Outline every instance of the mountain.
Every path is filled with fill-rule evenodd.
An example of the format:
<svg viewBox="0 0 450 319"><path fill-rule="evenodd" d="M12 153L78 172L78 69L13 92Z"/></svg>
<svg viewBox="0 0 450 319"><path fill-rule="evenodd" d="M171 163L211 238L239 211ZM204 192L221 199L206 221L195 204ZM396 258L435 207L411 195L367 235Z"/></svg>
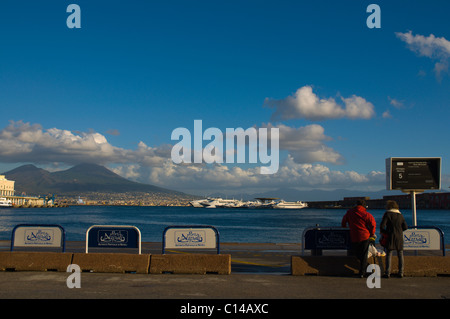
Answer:
<svg viewBox="0 0 450 319"><path fill-rule="evenodd" d="M32 165L24 165L2 174L8 179L15 181L16 194L26 193L35 195L52 193L60 195L67 194L76 194L90 192L115 193L136 192L161 193L168 194L184 194L176 191L166 189L152 185L133 182L118 175L106 168L102 166L94 164L80 164L64 171L50 172Z"/></svg>

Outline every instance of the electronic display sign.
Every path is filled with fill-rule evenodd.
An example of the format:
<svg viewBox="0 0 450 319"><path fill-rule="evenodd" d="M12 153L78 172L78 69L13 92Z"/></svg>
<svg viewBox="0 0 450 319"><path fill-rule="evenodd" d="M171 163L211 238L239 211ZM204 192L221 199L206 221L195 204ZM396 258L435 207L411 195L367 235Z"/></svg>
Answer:
<svg viewBox="0 0 450 319"><path fill-rule="evenodd" d="M404 157L402 158L392 157L386 159L386 168L387 190L437 190L441 188L441 183L440 179L441 175L441 158L436 157L434 158L420 158Z"/></svg>

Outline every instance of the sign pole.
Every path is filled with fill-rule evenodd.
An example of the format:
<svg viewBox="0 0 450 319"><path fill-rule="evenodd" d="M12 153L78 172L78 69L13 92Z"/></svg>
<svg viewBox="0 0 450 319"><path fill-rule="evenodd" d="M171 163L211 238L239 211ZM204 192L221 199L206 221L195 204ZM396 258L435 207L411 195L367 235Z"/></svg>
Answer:
<svg viewBox="0 0 450 319"><path fill-rule="evenodd" d="M416 191L414 190L412 191L410 191L411 200L412 218L413 226L416 227L417 225L417 221L416 204Z"/></svg>
<svg viewBox="0 0 450 319"><path fill-rule="evenodd" d="M411 190L410 192L411 200L412 218L413 227L417 227L417 221L416 202L416 193L419 191L415 190ZM415 256L419 255L418 254L418 252L416 249L414 252ZM421 190L420 192L422 192Z"/></svg>

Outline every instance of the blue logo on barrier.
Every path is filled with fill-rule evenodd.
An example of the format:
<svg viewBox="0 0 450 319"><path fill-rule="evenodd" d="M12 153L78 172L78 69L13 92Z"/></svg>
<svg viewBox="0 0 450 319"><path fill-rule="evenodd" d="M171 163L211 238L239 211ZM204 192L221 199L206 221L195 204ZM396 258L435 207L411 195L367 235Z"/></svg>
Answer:
<svg viewBox="0 0 450 319"><path fill-rule="evenodd" d="M315 247L319 249L347 249L349 244L348 231L326 230L317 230L315 234Z"/></svg>
<svg viewBox="0 0 450 319"><path fill-rule="evenodd" d="M86 235L87 244L86 245L86 253L89 247L107 248L139 248L139 255L141 251L141 237L139 229L134 226L118 225L94 225L89 228Z"/></svg>
<svg viewBox="0 0 450 319"><path fill-rule="evenodd" d="M409 238L405 233L404 236L404 242L405 246L410 247L420 247L424 248L429 246L430 244L430 236L429 232L423 231L419 231L421 232L412 232L409 236Z"/></svg>
<svg viewBox="0 0 450 319"><path fill-rule="evenodd" d="M176 226L169 226L164 229L163 236L163 244L162 253L165 254L166 248L175 249L217 249L217 253L220 254L220 244L219 233L215 227L202 225L180 225Z"/></svg>
<svg viewBox="0 0 450 319"><path fill-rule="evenodd" d="M177 246L182 246L186 245L193 246L204 246L204 242L205 234L202 230L197 232L190 231L187 234L180 231L176 231L178 232L175 232Z"/></svg>
<svg viewBox="0 0 450 319"><path fill-rule="evenodd" d="M37 231L35 230L26 230L25 233L25 239L24 243L27 244L45 244L53 242L53 232L49 230L45 231L38 229Z"/></svg>
<svg viewBox="0 0 450 319"><path fill-rule="evenodd" d="M27 249L33 248L43 248L47 249L52 248L62 248L63 253L65 250L65 230L61 226L52 224L20 224L15 226L12 232L11 243L11 251L13 251L15 247L27 247Z"/></svg>
<svg viewBox="0 0 450 319"><path fill-rule="evenodd" d="M128 232L123 230L99 230L98 233L98 245L119 246L124 245L126 246L128 242Z"/></svg>
<svg viewBox="0 0 450 319"><path fill-rule="evenodd" d="M313 228L305 229L303 236L303 249L316 250L314 249L335 250L346 250L350 249L351 245L350 234L348 229L338 228L333 228Z"/></svg>
<svg viewBox="0 0 450 319"><path fill-rule="evenodd" d="M346 244L346 239L343 234L338 233L334 232L325 232L317 236L317 241L316 243L318 247L341 247Z"/></svg>

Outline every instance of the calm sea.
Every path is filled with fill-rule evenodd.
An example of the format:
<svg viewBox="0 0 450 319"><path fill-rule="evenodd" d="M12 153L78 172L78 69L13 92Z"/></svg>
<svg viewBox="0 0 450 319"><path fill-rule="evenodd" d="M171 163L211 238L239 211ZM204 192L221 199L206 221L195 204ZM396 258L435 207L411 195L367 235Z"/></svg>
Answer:
<svg viewBox="0 0 450 319"><path fill-rule="evenodd" d="M227 209L223 208L211 209L187 207L135 207L113 206L72 206L74 207L55 208L0 209L0 240L7 240L11 238L12 229L19 224L56 224L61 226L66 230L66 241L84 241L87 229L93 225L130 225L138 227L142 233L142 242L161 242L164 229L168 226L175 225L210 225L218 228L221 242L262 243L300 243L303 230L318 224L323 227L338 227L346 210L336 209L316 209L288 210L260 209ZM450 210L417 210L418 226L437 226L444 232L446 244L450 244ZM384 210L370 210L379 226ZM411 225L412 217L410 210L402 211L408 224Z"/></svg>

